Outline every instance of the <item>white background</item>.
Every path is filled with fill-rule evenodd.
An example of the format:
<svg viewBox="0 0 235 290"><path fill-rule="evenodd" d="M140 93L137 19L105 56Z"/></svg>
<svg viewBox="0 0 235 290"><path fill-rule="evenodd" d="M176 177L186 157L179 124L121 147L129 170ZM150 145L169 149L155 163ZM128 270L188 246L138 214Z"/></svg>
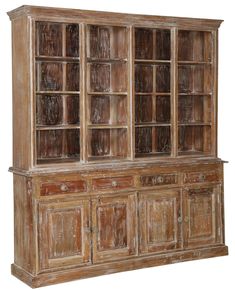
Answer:
<svg viewBox="0 0 235 290"><path fill-rule="evenodd" d="M21 290L30 288L10 275L10 265L13 261L13 207L12 174L8 172L8 168L12 163L12 129L11 92L11 37L10 22L6 12L24 4L108 11L173 16L177 16L224 19L224 22L220 28L219 63L219 134L218 139L219 151L219 157L230 162L225 167L225 201L226 243L229 247L230 252L229 256L170 265L115 274L93 278L51 286L47 289L90 289L114 290L119 289L178 289L183 290L214 289L235 289L235 244L234 207L235 195L233 187L235 168L235 128L235 88L235 75L234 71L235 65L235 35L234 30L235 24L233 0L220 1L216 0L146 0L85 0L63 0L51 1L47 0L29 1L25 3L20 0L1 0L0 9L0 89L0 192L0 289Z"/></svg>

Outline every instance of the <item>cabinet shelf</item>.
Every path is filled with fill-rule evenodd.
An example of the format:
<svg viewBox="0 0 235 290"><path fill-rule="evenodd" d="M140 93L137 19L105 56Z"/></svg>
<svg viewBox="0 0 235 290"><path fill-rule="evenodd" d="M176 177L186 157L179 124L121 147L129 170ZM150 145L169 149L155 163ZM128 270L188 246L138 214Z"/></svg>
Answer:
<svg viewBox="0 0 235 290"><path fill-rule="evenodd" d="M135 124L135 127L139 128L144 127L162 127L166 126L168 127L172 125L169 123L140 123L142 124L138 123L140 124Z"/></svg>
<svg viewBox="0 0 235 290"><path fill-rule="evenodd" d="M101 95L99 96L105 95L109 95L107 96L111 95L116 96L114 95L119 96L123 96L121 95L126 96L129 94L126 92L92 92L90 91L86 93L89 95L96 95L94 96L98 95L96 96Z"/></svg>
<svg viewBox="0 0 235 290"><path fill-rule="evenodd" d="M118 125L104 124L100 125L102 124L89 124L88 127L90 129L126 129L129 127L126 125Z"/></svg>
<svg viewBox="0 0 235 290"><path fill-rule="evenodd" d="M171 93L169 92L148 92L150 93L146 92L135 92L135 95L138 96L146 96L144 95L148 96L146 95L155 96L171 96Z"/></svg>
<svg viewBox="0 0 235 290"><path fill-rule="evenodd" d="M48 126L43 126L37 125L36 128L36 130L42 131L43 130L56 130L71 129L80 129L80 125L58 125L52 126L54 125Z"/></svg>
<svg viewBox="0 0 235 290"><path fill-rule="evenodd" d="M170 64L171 62L171 60L162 60L146 59L135 59L135 61L134 59L135 63L139 63L154 64Z"/></svg>
<svg viewBox="0 0 235 290"><path fill-rule="evenodd" d="M178 93L178 96L212 96L212 93L208 92L202 93L203 92L198 93L194 93L191 92L187 93Z"/></svg>
<svg viewBox="0 0 235 290"><path fill-rule="evenodd" d="M212 65L212 62L210 61L178 61L178 65L180 66L181 65Z"/></svg>
<svg viewBox="0 0 235 290"><path fill-rule="evenodd" d="M186 122L182 123L177 124L180 126L211 126L211 122Z"/></svg>
<svg viewBox="0 0 235 290"><path fill-rule="evenodd" d="M80 61L80 57L76 57L62 56L36 56L35 59L37 61L42 61L51 62L49 61L56 62L54 61L59 62L78 62Z"/></svg>
<svg viewBox="0 0 235 290"><path fill-rule="evenodd" d="M96 63L125 63L129 60L126 58L87 58L87 62Z"/></svg>
<svg viewBox="0 0 235 290"><path fill-rule="evenodd" d="M36 91L36 95L45 94L55 94L60 95L58 94L65 95L79 95L80 93L80 91L55 91L52 90L48 91Z"/></svg>

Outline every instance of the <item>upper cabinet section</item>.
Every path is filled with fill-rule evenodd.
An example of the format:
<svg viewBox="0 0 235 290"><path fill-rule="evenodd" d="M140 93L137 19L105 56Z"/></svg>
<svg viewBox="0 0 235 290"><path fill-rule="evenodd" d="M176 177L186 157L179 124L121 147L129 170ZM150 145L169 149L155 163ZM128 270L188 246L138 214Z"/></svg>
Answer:
<svg viewBox="0 0 235 290"><path fill-rule="evenodd" d="M24 130L20 128L15 133L14 166L27 169L36 166L54 166L58 163L66 164L70 162L81 163L111 161L157 160L163 161L167 158L198 157L216 157L217 71L217 30L221 21L215 20L136 15L76 10L24 6L9 13L13 21L14 44L13 49L14 74L13 78L15 113L15 122L22 119L22 115L29 116L24 121ZM27 41L23 41L15 36L20 33ZM25 62L22 63L20 54L25 55ZM16 76L25 75L23 82ZM25 160L18 156L24 156L28 152ZM58 18L52 17L52 11Z"/></svg>

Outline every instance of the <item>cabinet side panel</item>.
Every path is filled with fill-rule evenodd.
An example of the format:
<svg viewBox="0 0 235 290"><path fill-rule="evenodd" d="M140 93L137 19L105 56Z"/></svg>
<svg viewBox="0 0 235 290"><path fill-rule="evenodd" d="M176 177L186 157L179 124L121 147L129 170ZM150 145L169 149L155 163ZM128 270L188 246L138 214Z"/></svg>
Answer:
<svg viewBox="0 0 235 290"><path fill-rule="evenodd" d="M13 80L13 150L13 167L27 169L30 167L31 145L32 136L31 135L30 124L31 112L30 89L30 21L25 17L15 19L12 23L12 42Z"/></svg>
<svg viewBox="0 0 235 290"><path fill-rule="evenodd" d="M19 175L14 175L14 257L14 263L18 266L31 273L35 273L35 240L33 219L33 206L32 191L31 180Z"/></svg>

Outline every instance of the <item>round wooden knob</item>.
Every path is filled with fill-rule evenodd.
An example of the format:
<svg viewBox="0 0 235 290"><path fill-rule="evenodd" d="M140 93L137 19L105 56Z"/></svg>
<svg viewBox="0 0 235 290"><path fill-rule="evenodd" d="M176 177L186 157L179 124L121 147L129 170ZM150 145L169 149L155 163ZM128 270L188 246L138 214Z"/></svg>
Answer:
<svg viewBox="0 0 235 290"><path fill-rule="evenodd" d="M61 184L60 188L62 192L63 191L68 191L68 186L65 184Z"/></svg>

